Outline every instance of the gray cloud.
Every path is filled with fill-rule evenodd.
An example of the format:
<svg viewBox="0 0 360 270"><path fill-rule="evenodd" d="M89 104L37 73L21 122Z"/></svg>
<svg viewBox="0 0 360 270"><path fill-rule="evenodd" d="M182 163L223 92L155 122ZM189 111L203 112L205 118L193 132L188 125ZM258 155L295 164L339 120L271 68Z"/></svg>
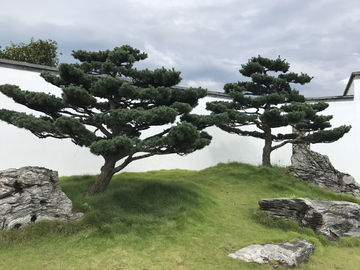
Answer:
<svg viewBox="0 0 360 270"><path fill-rule="evenodd" d="M290 62L292 71L307 73L315 78L309 85L297 88L306 96L317 96L341 95L345 87L341 81L347 78L351 72L359 70L359 32L360 8L349 0L341 1L290 1L284 0L236 1L212 0L202 1L148 0L117 1L113 0L97 1L92 0L84 1L33 1L15 0L4 5L0 12L0 45L5 46L12 42L29 42L30 38L52 39L58 41L61 62L73 62L70 51L80 49L98 51L128 44L148 53L150 57L138 65L139 69L146 67L153 69L162 66L182 71L183 85L203 86L214 91L221 91L223 83L244 80L238 72L242 64L246 63L248 59L259 54L266 57L275 58L279 55Z"/></svg>

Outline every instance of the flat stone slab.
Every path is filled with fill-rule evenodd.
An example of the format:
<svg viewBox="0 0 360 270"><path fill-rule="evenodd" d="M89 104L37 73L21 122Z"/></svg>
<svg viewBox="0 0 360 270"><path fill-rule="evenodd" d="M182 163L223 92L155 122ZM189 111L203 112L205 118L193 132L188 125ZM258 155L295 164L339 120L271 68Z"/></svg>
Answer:
<svg viewBox="0 0 360 270"><path fill-rule="evenodd" d="M275 268L279 265L287 268L291 268L298 267L302 263L308 263L310 256L314 253L315 245L305 240L297 240L292 242L287 242L279 244L268 244L262 245L254 244L239 250L234 253L229 254L229 257L236 259L240 259L249 262L254 262L260 264L269 264L275 267Z"/></svg>

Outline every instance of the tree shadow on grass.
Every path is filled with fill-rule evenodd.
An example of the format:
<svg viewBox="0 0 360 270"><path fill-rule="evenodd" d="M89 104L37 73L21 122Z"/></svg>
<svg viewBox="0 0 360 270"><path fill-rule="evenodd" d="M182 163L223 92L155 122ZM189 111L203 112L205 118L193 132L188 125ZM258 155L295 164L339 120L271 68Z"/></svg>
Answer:
<svg viewBox="0 0 360 270"><path fill-rule="evenodd" d="M212 199L208 196L195 184L184 182L170 182L158 180L126 179L122 179L112 184L105 193L98 196L90 197L86 197L85 199L92 209L99 210L102 221L108 224L119 223L129 225L150 225L161 224L169 221L182 222L188 218L198 219L202 217L203 210L211 205Z"/></svg>

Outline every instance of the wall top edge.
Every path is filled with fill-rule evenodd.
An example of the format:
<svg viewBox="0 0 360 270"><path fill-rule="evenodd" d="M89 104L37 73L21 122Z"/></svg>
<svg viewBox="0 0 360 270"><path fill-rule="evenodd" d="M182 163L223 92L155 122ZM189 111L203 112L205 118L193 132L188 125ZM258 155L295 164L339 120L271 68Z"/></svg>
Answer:
<svg viewBox="0 0 360 270"><path fill-rule="evenodd" d="M41 65L24 62L17 61L5 59L0 59L0 67L10 68L14 69L23 70L41 73L43 71L47 71L58 74L59 73L57 68Z"/></svg>
<svg viewBox="0 0 360 270"><path fill-rule="evenodd" d="M41 73L43 71L47 71L58 74L58 68L41 65L24 62L17 61L5 59L0 59L0 67L16 69ZM306 102L317 102L321 101L325 102L340 101L350 101L354 99L354 95L347 95L350 86L353 79L360 76L360 71L356 72L352 72L348 83L344 92L344 96L338 96L316 97L312 97L306 98ZM207 97L210 97L226 99L232 99L228 95L223 92L212 91L208 91ZM189 87L175 86L172 88L179 89L186 89Z"/></svg>
<svg viewBox="0 0 360 270"><path fill-rule="evenodd" d="M344 91L343 96L346 96L348 93L350 89L350 87L352 83L352 82L355 78L359 78L360 74L360 71L355 71L357 72L352 72L349 79Z"/></svg>
<svg viewBox="0 0 360 270"><path fill-rule="evenodd" d="M354 95L347 95L345 96L334 96L316 97L308 97L306 98L306 102L310 103L313 102L325 102L342 101L353 101L354 99Z"/></svg>

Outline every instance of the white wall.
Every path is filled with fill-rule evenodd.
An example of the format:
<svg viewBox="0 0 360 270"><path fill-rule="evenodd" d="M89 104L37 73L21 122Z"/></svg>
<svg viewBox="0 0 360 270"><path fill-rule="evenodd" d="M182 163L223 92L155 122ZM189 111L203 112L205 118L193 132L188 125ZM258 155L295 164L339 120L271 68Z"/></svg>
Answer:
<svg viewBox="0 0 360 270"><path fill-rule="evenodd" d="M82 148L75 145L69 140L61 140L49 138L45 139L39 139L28 131L0 122L0 170L25 166L43 166L58 171L60 175L87 174L98 174L103 162L102 158L94 155L86 148ZM163 169L172 169L176 168L194 170L198 170L215 165L220 162L237 161L257 165L261 164L261 156L263 144L263 140L247 137L232 135L213 127L207 130L213 137L212 145L184 157L175 154L160 156L156 156L136 161L127 166L123 171L143 171ZM359 130L354 127L350 134L339 141L332 144L314 145L310 148L323 154L327 154L337 169L352 174L356 179L360 179L360 171L357 167L358 162L357 153L358 145L350 145L356 140ZM0 67L0 84L8 83L18 85L24 90L39 91L60 95L59 89L45 82L37 72L32 72ZM333 127L343 124L351 124L355 126L357 113L352 102L333 102L327 112L334 115ZM272 164L290 165L291 145L287 145L271 153ZM0 108L15 109L35 113L22 106L14 103L8 98L0 93ZM200 114L206 114L205 103L216 98L206 97L193 112Z"/></svg>
<svg viewBox="0 0 360 270"><path fill-rule="evenodd" d="M353 85L351 88L355 89L354 96L354 101L343 101L329 102L329 107L324 112L325 115L333 115L333 119L331 121L332 127L337 127L343 125L351 125L352 127L349 133L345 134L343 138L333 143L327 144L314 144L310 146L312 150L328 156L334 167L338 170L342 172L351 174L360 183L360 80L356 77L353 81Z"/></svg>
<svg viewBox="0 0 360 270"><path fill-rule="evenodd" d="M85 173L97 173L99 169L95 170L95 167L100 169L101 159L89 153L87 149L78 147L69 140L58 140L50 138L46 139L39 139L27 130L17 128L4 122L0 121L0 170L11 168L18 168L24 166L40 166L59 171L60 175L78 174ZM17 85L24 90L50 92L54 94L59 92L58 88L46 83L39 75L39 73L6 68L0 68L0 84L8 83ZM10 109L35 113L25 107L17 104L4 95L0 93L0 108Z"/></svg>

